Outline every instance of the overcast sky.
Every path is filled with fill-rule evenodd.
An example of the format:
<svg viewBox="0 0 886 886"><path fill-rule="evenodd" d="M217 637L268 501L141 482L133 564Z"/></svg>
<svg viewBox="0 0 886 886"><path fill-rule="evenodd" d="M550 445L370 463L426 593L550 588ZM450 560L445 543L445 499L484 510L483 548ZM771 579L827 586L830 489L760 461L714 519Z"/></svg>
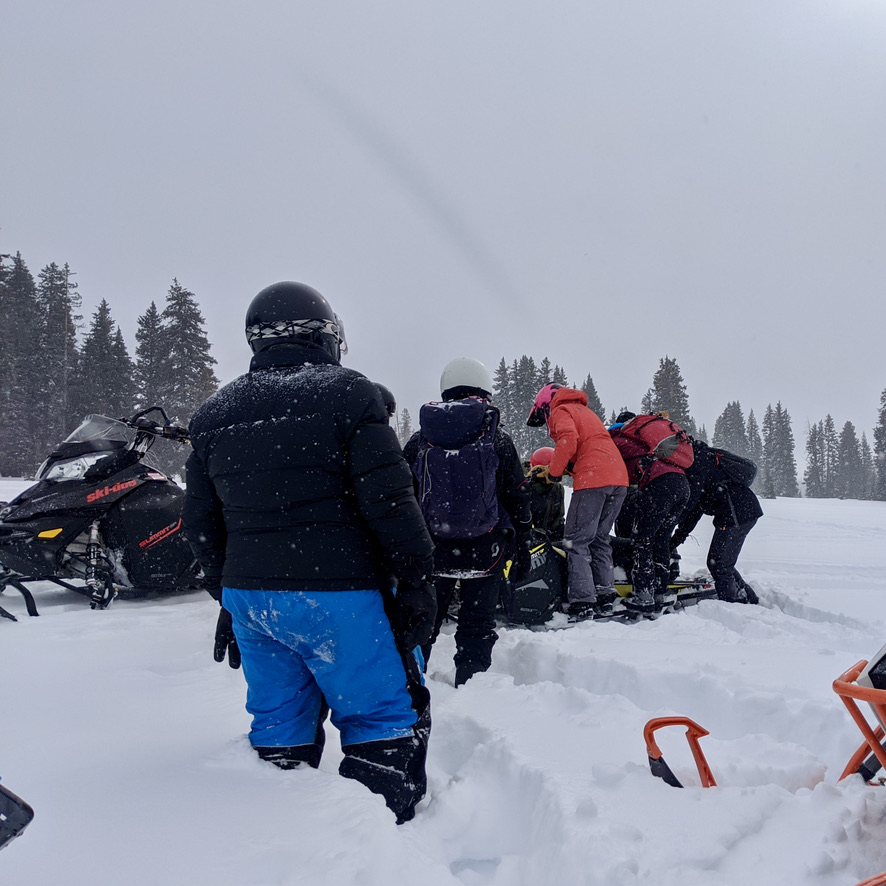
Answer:
<svg viewBox="0 0 886 886"><path fill-rule="evenodd" d="M0 38L0 253L20 251L35 276L47 262L68 263L76 273L87 319L105 297L133 352L136 319L153 299L161 306L173 277L197 295L224 382L249 365L242 318L254 292L279 279L303 280L323 292L346 323L351 352L345 363L390 386L409 410L438 395L439 371L454 356L475 356L494 368L501 357L548 356L578 384L590 372L606 408L637 407L663 355L678 359L694 414L709 429L730 399L758 415L779 399L792 415L800 453L807 423L830 415L871 433L886 378L883 354L886 282L886 4L880 0L444 0L355 0L348 2L179 0L131 4L108 0L5 0Z"/></svg>

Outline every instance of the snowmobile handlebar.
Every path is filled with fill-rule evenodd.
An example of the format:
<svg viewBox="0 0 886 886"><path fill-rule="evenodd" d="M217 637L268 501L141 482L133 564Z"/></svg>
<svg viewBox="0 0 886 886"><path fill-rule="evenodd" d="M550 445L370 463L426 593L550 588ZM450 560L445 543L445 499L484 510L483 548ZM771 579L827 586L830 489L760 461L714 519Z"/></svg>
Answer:
<svg viewBox="0 0 886 886"><path fill-rule="evenodd" d="M164 410L160 407L152 407L138 413L129 419L121 419L122 422L135 430L149 434L155 437L160 437L187 445L190 443L189 433L187 428L170 420ZM159 412L163 419L162 423L147 417L151 412Z"/></svg>

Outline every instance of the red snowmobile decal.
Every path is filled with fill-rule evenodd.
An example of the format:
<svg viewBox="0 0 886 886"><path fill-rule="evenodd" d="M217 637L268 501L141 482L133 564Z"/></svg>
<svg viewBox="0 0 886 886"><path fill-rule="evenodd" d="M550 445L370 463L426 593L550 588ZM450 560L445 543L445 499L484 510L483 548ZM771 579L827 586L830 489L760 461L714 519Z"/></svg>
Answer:
<svg viewBox="0 0 886 886"><path fill-rule="evenodd" d="M180 530L182 522L180 518L176 523L171 524L156 532L147 538L139 542L139 548L143 549L147 549L166 539Z"/></svg>
<svg viewBox="0 0 886 886"><path fill-rule="evenodd" d="M118 482L111 486L105 486L104 488L95 490L86 496L87 502L92 503L115 493L122 492L134 488L139 484L139 480L133 478L133 480Z"/></svg>

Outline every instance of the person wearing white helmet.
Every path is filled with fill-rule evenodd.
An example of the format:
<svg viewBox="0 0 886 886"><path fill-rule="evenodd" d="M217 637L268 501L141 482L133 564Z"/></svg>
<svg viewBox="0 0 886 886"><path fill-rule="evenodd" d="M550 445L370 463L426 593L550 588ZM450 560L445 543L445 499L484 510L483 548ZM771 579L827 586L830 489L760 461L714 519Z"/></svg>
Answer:
<svg viewBox="0 0 886 886"><path fill-rule="evenodd" d="M512 439L499 426L499 410L490 402L494 380L484 363L463 356L448 363L441 374L441 402L426 403L420 410L420 428L404 446L404 454L414 473L417 497L435 545L434 574L438 608L433 637L422 648L427 660L458 585L460 602L459 616L455 639L455 686L462 685L475 674L489 669L495 640L495 615L503 566L514 546L518 574L529 570L531 521L528 484Z"/></svg>

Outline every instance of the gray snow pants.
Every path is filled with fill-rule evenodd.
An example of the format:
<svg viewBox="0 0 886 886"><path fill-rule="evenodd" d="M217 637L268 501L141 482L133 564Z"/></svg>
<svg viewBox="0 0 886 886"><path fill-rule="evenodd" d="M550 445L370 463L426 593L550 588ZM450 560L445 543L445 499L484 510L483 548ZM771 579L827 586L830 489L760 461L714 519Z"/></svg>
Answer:
<svg viewBox="0 0 886 886"><path fill-rule="evenodd" d="M568 582L568 602L595 602L597 588L611 588L614 582L612 555L609 535L627 493L627 487L609 486L574 491L567 511L564 545L567 556Z"/></svg>

